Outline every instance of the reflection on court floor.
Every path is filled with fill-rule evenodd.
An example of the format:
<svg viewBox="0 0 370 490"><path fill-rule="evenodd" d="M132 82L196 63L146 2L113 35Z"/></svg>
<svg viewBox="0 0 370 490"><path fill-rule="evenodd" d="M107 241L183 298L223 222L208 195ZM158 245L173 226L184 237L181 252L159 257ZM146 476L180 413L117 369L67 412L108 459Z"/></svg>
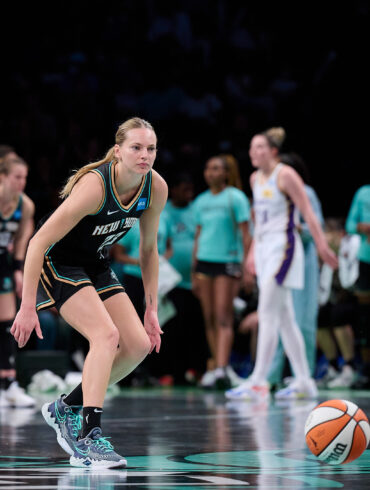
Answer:
<svg viewBox="0 0 370 490"><path fill-rule="evenodd" d="M39 409L15 410L0 410L0 489L68 489L111 489L132 486L138 488L244 488L352 488L370 488L370 449L349 465L329 466L321 463L306 449L304 437L304 423L309 413L317 403L310 401L254 403L242 402L227 402L221 393L205 393L197 390L165 389L132 390L124 390L120 397L109 400L105 408L103 430L108 435L112 435L112 441L118 452L127 457L128 470L89 470L69 467L69 458L57 444L52 430L44 423ZM320 392L319 401L334 398L351 399L370 415L370 392ZM46 401L44 396L39 405Z"/></svg>

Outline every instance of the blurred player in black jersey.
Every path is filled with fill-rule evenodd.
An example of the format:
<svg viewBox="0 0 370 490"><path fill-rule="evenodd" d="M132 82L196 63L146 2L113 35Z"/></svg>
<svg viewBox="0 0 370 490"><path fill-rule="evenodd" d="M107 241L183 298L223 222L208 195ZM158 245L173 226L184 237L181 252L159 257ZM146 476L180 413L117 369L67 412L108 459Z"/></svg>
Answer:
<svg viewBox="0 0 370 490"><path fill-rule="evenodd" d="M84 364L82 383L67 396L63 395L54 403L44 405L42 411L46 422L56 430L59 444L71 455L70 462L73 466L88 467L123 467L127 462L114 451L112 446L102 434L100 419L107 386L125 377L155 348L159 352L162 332L157 317L158 252L157 247L157 232L160 214L167 200L167 184L152 168L156 157L157 138L151 124L139 118L132 118L120 125L116 134L115 143L103 160L82 167L68 181L61 194L64 200L54 213L44 222L30 242L25 262L22 304L11 331L21 348L25 345L34 328L40 339L43 337L35 310L55 306L66 321L89 340L90 349ZM124 289L109 266L108 255L110 247L129 231L139 218L141 235L140 261L145 292L146 310L143 325ZM83 405L82 432L79 413Z"/></svg>
<svg viewBox="0 0 370 490"><path fill-rule="evenodd" d="M30 198L23 193L26 184L28 169L26 162L19 157L12 148L2 145L0 149L0 407L27 407L35 405L35 401L25 393L15 380L16 376L14 361L15 343L10 331L16 312L16 295L20 298L22 293L23 271L23 262L27 245L33 231L33 225L34 205Z"/></svg>

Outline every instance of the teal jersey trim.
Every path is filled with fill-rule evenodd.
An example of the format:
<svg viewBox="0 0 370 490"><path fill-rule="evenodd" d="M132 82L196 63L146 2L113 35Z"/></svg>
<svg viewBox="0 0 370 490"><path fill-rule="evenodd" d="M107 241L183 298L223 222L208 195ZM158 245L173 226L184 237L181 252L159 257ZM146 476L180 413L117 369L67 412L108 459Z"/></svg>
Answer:
<svg viewBox="0 0 370 490"><path fill-rule="evenodd" d="M101 175L104 185L104 193L105 193L104 197L104 201L97 212L89 214L89 216L95 216L99 214L101 212L105 205L107 196L107 190L106 181L101 171L97 169L90 170L92 171L97 172Z"/></svg>
<svg viewBox="0 0 370 490"><path fill-rule="evenodd" d="M59 275L59 274L55 268L50 257L48 256L46 256L48 259L52 267L58 278L67 280L72 282L77 283L81 282L86 281L86 278L76 280L71 278Z"/></svg>
<svg viewBox="0 0 370 490"><path fill-rule="evenodd" d="M144 183L142 187L142 190L133 203L128 209L124 209L117 199L115 195L114 191L112 187L112 176L111 172L113 161L109 163L109 182L111 193L115 201L121 210L127 213L131 211L132 208L136 205L142 194L145 188L148 176L148 173L145 177ZM149 173L151 177L151 170ZM149 203L149 198L148 201Z"/></svg>

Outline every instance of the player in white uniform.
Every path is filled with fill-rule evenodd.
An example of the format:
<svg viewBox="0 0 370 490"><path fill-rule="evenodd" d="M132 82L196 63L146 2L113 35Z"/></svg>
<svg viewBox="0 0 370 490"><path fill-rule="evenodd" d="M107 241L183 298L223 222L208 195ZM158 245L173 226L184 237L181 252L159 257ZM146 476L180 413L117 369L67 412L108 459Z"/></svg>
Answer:
<svg viewBox="0 0 370 490"><path fill-rule="evenodd" d="M227 399L254 399L268 396L269 392L267 377L277 346L279 334L295 376L294 380L288 387L275 393L275 398L312 398L318 394L314 381L310 376L303 338L295 319L292 298L292 289L303 289L304 267L303 248L296 226L297 207L308 225L322 260L335 269L337 265L337 258L328 245L320 225L313 211L305 191L303 182L295 170L278 162L279 149L285 137L285 131L281 128L273 128L253 137L250 147L250 156L252 163L258 170L251 175L250 183L253 190L255 223L254 238L247 258L247 267L250 272L256 273L259 287L259 296L258 313L259 323L257 353L254 370L250 376L242 385L226 392Z"/></svg>

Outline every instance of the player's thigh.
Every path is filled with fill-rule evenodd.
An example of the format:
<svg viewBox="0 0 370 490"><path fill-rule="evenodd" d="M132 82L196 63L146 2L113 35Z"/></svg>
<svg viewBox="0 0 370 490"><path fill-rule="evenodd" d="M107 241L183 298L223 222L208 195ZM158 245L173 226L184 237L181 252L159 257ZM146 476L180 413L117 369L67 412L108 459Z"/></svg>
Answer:
<svg viewBox="0 0 370 490"><path fill-rule="evenodd" d="M106 299L103 303L112 320L119 332L120 337L119 342L120 348L126 352L135 351L138 349L149 350L150 346L150 340L136 311L130 299L126 293L120 292Z"/></svg>
<svg viewBox="0 0 370 490"><path fill-rule="evenodd" d="M215 278L214 285L214 296L215 312L218 317L231 316L233 309L233 301L239 290L240 284L240 280L235 278L230 277L225 275L220 275Z"/></svg>
<svg viewBox="0 0 370 490"><path fill-rule="evenodd" d="M0 321L12 320L15 316L16 312L16 301L14 292L9 292L11 293L6 293L0 294Z"/></svg>
<svg viewBox="0 0 370 490"><path fill-rule="evenodd" d="M86 286L78 291L67 300L60 308L60 313L64 320L90 341L95 340L108 335L114 335L117 330L112 319L95 289L91 286Z"/></svg>
<svg viewBox="0 0 370 490"><path fill-rule="evenodd" d="M210 276L203 275L199 275L197 278L198 284L199 300L201 305L202 311L206 321L210 319L213 315L214 311L214 278Z"/></svg>

